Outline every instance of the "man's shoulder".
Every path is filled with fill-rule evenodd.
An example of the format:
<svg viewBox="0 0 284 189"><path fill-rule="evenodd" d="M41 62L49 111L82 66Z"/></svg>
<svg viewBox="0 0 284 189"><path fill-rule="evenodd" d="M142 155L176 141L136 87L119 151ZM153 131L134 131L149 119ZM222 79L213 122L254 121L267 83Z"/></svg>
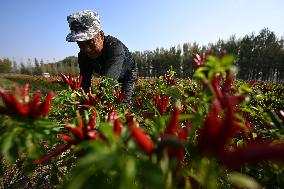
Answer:
<svg viewBox="0 0 284 189"><path fill-rule="evenodd" d="M106 45L109 50L113 52L119 52L123 53L128 54L129 52L128 48L126 47L124 43L123 43L117 38L110 35L106 36L105 37L106 41Z"/></svg>
<svg viewBox="0 0 284 189"><path fill-rule="evenodd" d="M105 36L105 42L106 42L105 44L108 49L122 48L123 49L125 45L118 39L115 37L108 35L109 36Z"/></svg>
<svg viewBox="0 0 284 189"><path fill-rule="evenodd" d="M118 39L112 36L108 35L109 36L105 36L105 52L107 56L109 56L117 54L121 54L125 53L125 47L123 43Z"/></svg>
<svg viewBox="0 0 284 189"><path fill-rule="evenodd" d="M106 41L108 45L123 44L119 39L113 36L109 35L105 36Z"/></svg>

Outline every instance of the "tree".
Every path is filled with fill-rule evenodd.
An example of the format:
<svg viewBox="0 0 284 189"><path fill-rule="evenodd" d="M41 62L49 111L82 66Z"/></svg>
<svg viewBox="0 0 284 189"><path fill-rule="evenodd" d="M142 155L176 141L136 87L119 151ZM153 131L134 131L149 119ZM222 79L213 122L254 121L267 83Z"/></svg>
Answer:
<svg viewBox="0 0 284 189"><path fill-rule="evenodd" d="M11 72L12 68L12 64L11 60L7 59L9 58L3 58L5 59L0 59L0 73L4 73Z"/></svg>
<svg viewBox="0 0 284 189"><path fill-rule="evenodd" d="M284 79L282 73L284 61L283 58L283 48L284 46L283 39L278 39L274 33L270 31L266 28L265 28L260 31L258 35L256 35L253 33L250 35L246 35L240 42L238 57L237 66L238 64L239 70L238 77L242 79L251 80L251 79L266 80L271 80L280 81Z"/></svg>
<svg viewBox="0 0 284 189"><path fill-rule="evenodd" d="M34 64L35 66L33 70L33 74L36 75L41 75L42 73L39 61L38 62L37 58L34 59Z"/></svg>

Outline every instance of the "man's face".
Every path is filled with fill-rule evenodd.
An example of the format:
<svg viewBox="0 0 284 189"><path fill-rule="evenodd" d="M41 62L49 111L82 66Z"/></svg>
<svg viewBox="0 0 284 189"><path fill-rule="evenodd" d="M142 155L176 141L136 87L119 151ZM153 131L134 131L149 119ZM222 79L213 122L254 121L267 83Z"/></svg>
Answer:
<svg viewBox="0 0 284 189"><path fill-rule="evenodd" d="M100 54L102 49L103 49L103 45L104 35L100 32L93 38L89 40L85 41L77 41L78 47L79 45L80 51L81 51L86 54L89 58L93 59L97 58Z"/></svg>

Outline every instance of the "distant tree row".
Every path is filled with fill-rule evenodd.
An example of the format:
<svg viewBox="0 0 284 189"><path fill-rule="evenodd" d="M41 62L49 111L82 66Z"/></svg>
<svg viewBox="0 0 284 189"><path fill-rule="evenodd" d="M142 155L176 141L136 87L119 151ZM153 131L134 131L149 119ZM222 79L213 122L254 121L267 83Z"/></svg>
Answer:
<svg viewBox="0 0 284 189"><path fill-rule="evenodd" d="M29 58L26 62L21 62L19 66L15 61L11 61L10 59L6 58L5 57L2 61L0 58L0 73L16 73L28 75L42 75L42 73L48 73L51 75L55 76L60 74L61 73L68 73L66 74L72 73L73 75L77 75L79 74L79 70L77 57L73 56L69 56L60 61L51 63L44 62L41 58L40 62L36 57L33 61Z"/></svg>
<svg viewBox="0 0 284 189"><path fill-rule="evenodd" d="M221 39L214 44L210 43L206 46L201 46L196 43L186 43L172 47L168 49L162 48L158 48L152 51L147 50L142 52L137 51L132 53L138 65L138 72L140 77L145 77L152 78L162 75L171 68L177 73L177 78L191 78L195 69L192 62L192 53L202 53L203 51L213 53L217 55L224 49L227 53L235 55L236 59L235 64L239 70L237 77L241 79L248 80L284 81L284 40L282 36L280 40L270 29L264 28L257 35L253 33L237 40L235 36L231 36L227 41ZM5 58L0 60L0 72L12 72L33 75L40 75L44 72L48 72L52 75L57 75L61 73L71 73L74 75L79 75L79 70L77 57L73 56L70 56L60 61L49 63L44 62L35 58L32 62L30 58L25 64L21 62L19 67L16 62Z"/></svg>
<svg viewBox="0 0 284 189"><path fill-rule="evenodd" d="M158 48L154 51L134 52L133 55L138 64L139 75L143 77L156 77L164 74L171 67L176 71L177 77L182 78L191 77L194 71L192 60L192 53L202 53L203 51L213 53L218 56L223 49L229 54L235 55L236 59L235 64L238 69L238 78L246 80L253 80L280 81L284 81L284 44L283 37L279 40L273 31L272 32L265 28L260 31L258 35L253 33L237 40L235 36L231 36L227 41L221 40L214 44L209 44L206 46L200 46L196 43L185 43L181 46L171 47L170 49Z"/></svg>

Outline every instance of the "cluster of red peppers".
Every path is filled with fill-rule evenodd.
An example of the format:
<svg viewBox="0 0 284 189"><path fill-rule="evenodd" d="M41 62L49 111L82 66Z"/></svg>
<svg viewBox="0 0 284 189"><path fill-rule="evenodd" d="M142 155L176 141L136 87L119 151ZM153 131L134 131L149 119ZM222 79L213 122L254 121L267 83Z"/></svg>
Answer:
<svg viewBox="0 0 284 189"><path fill-rule="evenodd" d="M121 90L115 90L113 93L114 98L115 96L115 103L119 104L120 103L124 101L125 99L125 93Z"/></svg>
<svg viewBox="0 0 284 189"><path fill-rule="evenodd" d="M164 74L163 78L166 83L167 86L176 85L177 83L177 81L173 74L169 73L168 74Z"/></svg>
<svg viewBox="0 0 284 189"><path fill-rule="evenodd" d="M214 50L212 49L208 52L210 53L207 53L204 51L203 50L200 56L198 53L193 53L192 56L192 60L194 65L198 68L204 66L205 63L208 56L214 56L215 54ZM220 58L224 57L226 54L227 53L226 50L222 50L220 53Z"/></svg>
<svg viewBox="0 0 284 189"><path fill-rule="evenodd" d="M32 120L37 119L44 116L47 116L50 110L51 106L51 102L56 94L53 92L49 92L46 97L44 101L41 102L41 95L40 91L38 91L34 93L32 99L29 95L29 85L27 84L26 83L22 89L20 88L16 85L14 85L14 93L12 92L7 91L0 87L0 94L2 98L3 104L5 105L0 107L0 113L5 114L12 115L18 117L32 119Z"/></svg>
<svg viewBox="0 0 284 189"><path fill-rule="evenodd" d="M171 99L171 96L167 96L164 94L158 94L160 93L156 94L155 99L155 105L161 115L163 115L167 110L167 108Z"/></svg>
<svg viewBox="0 0 284 189"><path fill-rule="evenodd" d="M57 156L68 149L72 146L80 143L85 140L95 140L99 139L104 140L104 135L98 131L95 126L96 120L96 110L94 109L93 115L90 119L88 123L85 123L82 117L78 113L77 118L78 125L77 126L67 123L66 124L66 129L69 134L58 134L58 137L65 141L65 143L58 145L58 147L45 156L35 161L35 163L40 164L46 161L51 159L53 157ZM126 122L131 136L136 142L140 149L147 154L151 155L154 151L155 146L152 140L141 127L139 127L137 122L134 120L133 116L126 116ZM180 112L177 108L172 111L172 115L166 129L162 135L161 143L171 136L175 137L184 144L188 135L188 128L179 128L179 118ZM112 124L114 133L116 137L120 137L123 127L116 112L114 111L108 114L108 121ZM170 157L178 157L179 161L179 167L183 164L185 149L177 149L168 145L168 153Z"/></svg>
<svg viewBox="0 0 284 189"><path fill-rule="evenodd" d="M172 158L177 158L178 161L177 170L183 167L184 165L185 153L186 151L184 146L188 140L189 132L190 134L190 129L191 125L189 124L185 125L184 127L180 127L180 120L181 112L177 106L176 105L171 112L171 116L166 128L162 134L161 137L161 143L162 143L166 142L169 138L173 138L177 141L182 144L178 146L174 145L170 145L171 143L167 145L166 145L169 157Z"/></svg>
<svg viewBox="0 0 284 189"><path fill-rule="evenodd" d="M79 108L84 109L88 109L93 106L95 106L99 101L101 96L98 92L96 95L93 94L91 90L89 90L89 91L86 95L84 91L83 93L84 97L85 97L81 102L79 106Z"/></svg>
<svg viewBox="0 0 284 189"><path fill-rule="evenodd" d="M79 74L77 79L73 77L71 73L70 72L69 76L64 75L66 74L61 73L61 77L65 84L71 87L72 90L77 90L81 89L82 75Z"/></svg>
<svg viewBox="0 0 284 189"><path fill-rule="evenodd" d="M40 164L60 154L70 148L71 146L76 145L86 140L97 140L99 139L104 140L105 138L101 132L95 128L96 120L96 109L94 109L93 114L88 123L85 122L81 115L77 114L77 121L78 125L74 125L66 122L66 129L69 134L58 134L58 138L60 138L66 142L59 145L47 155L35 161L36 164ZM128 121L127 121L131 136L132 136L142 150L148 154L151 154L154 148L154 145L152 141L142 129L138 127L137 123L132 118L128 118ZM116 112L113 111L108 114L108 122L112 123L114 133L116 137L120 137L123 127Z"/></svg>
<svg viewBox="0 0 284 189"><path fill-rule="evenodd" d="M265 142L265 140L258 140L256 141L252 139L251 134L252 126L245 124L248 122L239 119L238 116L239 111L238 106L245 98L245 96L235 96L230 94L233 80L233 76L231 72L227 71L225 80L222 82L222 76L218 75L214 76L211 80L211 82L208 86L214 95L212 102L212 106L208 113L203 125L199 131L197 146L197 150L203 155L212 155L218 158L225 165L231 168L238 168L246 163L256 163L263 160L270 159L275 159L284 161L284 141L275 143L269 142ZM241 147L233 147L231 141L235 136L242 134L247 139L246 144ZM199 55L195 55L195 60L194 61L197 66L203 66L206 55L203 54L201 59Z"/></svg>

